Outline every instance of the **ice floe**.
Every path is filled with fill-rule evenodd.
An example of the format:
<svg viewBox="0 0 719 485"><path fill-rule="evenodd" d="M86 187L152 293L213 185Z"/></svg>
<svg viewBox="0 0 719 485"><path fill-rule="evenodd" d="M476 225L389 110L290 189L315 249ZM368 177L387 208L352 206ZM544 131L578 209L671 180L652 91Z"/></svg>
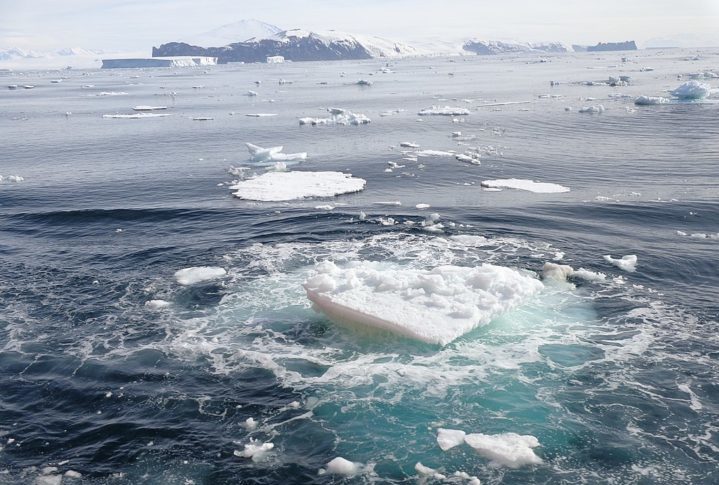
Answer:
<svg viewBox="0 0 719 485"><path fill-rule="evenodd" d="M634 100L634 104L638 106L658 105L670 103L670 99L658 96L639 96Z"/></svg>
<svg viewBox="0 0 719 485"><path fill-rule="evenodd" d="M246 145L250 155L250 161L260 163L264 162L291 161L297 161L304 160L308 157L306 152L302 152L290 154L282 154L283 146L278 146L265 148L247 142Z"/></svg>
<svg viewBox="0 0 719 485"><path fill-rule="evenodd" d="M460 108L447 106L442 107L440 106L433 106L430 108L426 108L419 111L418 114L420 116L430 116L434 115L445 116L464 116L470 114L470 110L464 108Z"/></svg>
<svg viewBox="0 0 719 485"><path fill-rule="evenodd" d="M543 271L542 273L545 280L549 279L556 281L565 281L570 278L581 279L590 282L604 282L607 276L603 273L593 272L583 268L575 269L568 265L561 265L556 263L546 262L543 267Z"/></svg>
<svg viewBox="0 0 719 485"><path fill-rule="evenodd" d="M133 107L133 110L142 112L151 111L165 110L168 109L167 106L157 106L143 105L140 105Z"/></svg>
<svg viewBox="0 0 719 485"><path fill-rule="evenodd" d="M174 276L177 282L182 285L192 285L198 283L214 280L222 277L226 275L226 270L220 267L201 266L203 267L191 267L182 269L175 272Z"/></svg>
<svg viewBox="0 0 719 485"><path fill-rule="evenodd" d="M671 91L671 95L682 100L698 100L707 97L711 92L711 87L709 84L700 82L695 80L691 80L682 84L678 87Z"/></svg>
<svg viewBox="0 0 719 485"><path fill-rule="evenodd" d="M363 114L354 113L348 110L340 108L327 108L331 116L323 118L304 117L299 119L299 125L310 125L314 126L319 125L358 125L369 124L372 120Z"/></svg>
<svg viewBox="0 0 719 485"><path fill-rule="evenodd" d="M323 312L331 319L341 323L384 330L427 343L445 345L479 326L487 324L494 318L514 308L541 290L544 286L538 279L508 267L485 264L472 268L447 265L425 270L403 268L370 261L354 261L341 268L329 260L316 265L316 274L307 279L304 285L308 297L314 304L315 309Z"/></svg>
<svg viewBox="0 0 719 485"><path fill-rule="evenodd" d="M538 193L560 193L569 192L570 188L558 184L545 182L539 182L523 179L497 179L495 180L486 180L481 182L481 187L492 188L506 188L522 190Z"/></svg>
<svg viewBox="0 0 719 485"><path fill-rule="evenodd" d="M139 119L156 118L172 116L170 114L158 113L149 113L139 112L141 113L129 114L105 114L101 117L108 119Z"/></svg>
<svg viewBox="0 0 719 485"><path fill-rule="evenodd" d="M618 259L614 258L610 255L603 255L604 260L616 266L625 271L630 272L634 272L636 268L637 261L638 259L636 255L626 255Z"/></svg>
<svg viewBox="0 0 719 485"><path fill-rule="evenodd" d="M465 443L474 449L479 454L488 459L494 464L513 468L517 468L525 465L542 464L542 459L532 450L540 445L538 439L531 435L521 435L514 433L504 433L492 435L477 433L467 434L461 430L439 428L437 432L437 442L443 452Z"/></svg>
<svg viewBox="0 0 719 485"><path fill-rule="evenodd" d="M606 110L604 106L600 104L600 105L587 106L581 107L578 111L579 113L598 114L602 113Z"/></svg>
<svg viewBox="0 0 719 485"><path fill-rule="evenodd" d="M22 182L24 181L24 177L18 175L14 175L4 176L0 175L0 183L5 182L17 183Z"/></svg>
<svg viewBox="0 0 719 485"><path fill-rule="evenodd" d="M275 113L247 113L249 114L245 114L245 116L250 117L255 117L259 118L264 117L273 117L278 115Z"/></svg>
<svg viewBox="0 0 719 485"><path fill-rule="evenodd" d="M289 172L270 172L251 179L240 181L229 187L234 191L235 196L242 199L260 201L284 201L314 197L331 197L337 195L361 191L365 188L366 181L341 172L312 172L293 171Z"/></svg>

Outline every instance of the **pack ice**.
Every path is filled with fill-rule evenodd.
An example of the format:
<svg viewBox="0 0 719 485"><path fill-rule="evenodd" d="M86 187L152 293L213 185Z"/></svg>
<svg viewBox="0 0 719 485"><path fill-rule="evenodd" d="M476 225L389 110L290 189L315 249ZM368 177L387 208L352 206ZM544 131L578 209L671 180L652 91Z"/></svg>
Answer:
<svg viewBox="0 0 719 485"><path fill-rule="evenodd" d="M251 179L240 181L229 187L237 191L232 194L241 199L260 201L273 202L301 199L311 197L331 197L337 195L362 191L366 183L364 179L352 177L352 175L339 172L315 172L293 171L291 172L270 172Z"/></svg>
<svg viewBox="0 0 719 485"><path fill-rule="evenodd" d="M479 326L488 324L491 320L517 306L544 288L538 279L510 268L485 263L478 267L441 266L427 270L402 268L378 262L354 261L341 268L329 260L316 264L316 273L305 281L304 287L315 308L339 323L380 329L427 343L445 345Z"/></svg>

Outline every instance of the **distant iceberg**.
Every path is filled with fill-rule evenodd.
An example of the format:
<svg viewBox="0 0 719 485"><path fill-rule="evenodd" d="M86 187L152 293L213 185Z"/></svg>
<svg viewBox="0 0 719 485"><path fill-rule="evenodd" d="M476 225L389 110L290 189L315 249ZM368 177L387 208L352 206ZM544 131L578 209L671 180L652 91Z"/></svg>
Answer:
<svg viewBox="0 0 719 485"><path fill-rule="evenodd" d="M217 57L201 56L175 56L171 57L134 58L120 59L102 59L102 69L121 68L147 68L170 67L176 68L179 67L193 67L217 65Z"/></svg>

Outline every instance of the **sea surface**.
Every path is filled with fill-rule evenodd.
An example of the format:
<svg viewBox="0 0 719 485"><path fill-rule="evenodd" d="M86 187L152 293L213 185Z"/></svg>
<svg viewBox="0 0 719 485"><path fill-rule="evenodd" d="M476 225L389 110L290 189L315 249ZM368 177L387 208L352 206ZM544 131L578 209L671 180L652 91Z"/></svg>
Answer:
<svg viewBox="0 0 719 485"><path fill-rule="evenodd" d="M418 461L450 477L445 483L467 483L452 473L462 471L486 484L719 484L719 95L701 101L634 107L635 95L665 96L693 73L719 70L719 49L567 54L544 57L466 57L216 66L208 68L0 73L0 246L0 483L103 484L443 483L441 479L417 475ZM540 274L547 261L607 274L604 282L547 283L539 296L444 347L338 326L312 310L301 285L318 261L342 264L357 260L384 261L401 267L427 269L446 264L472 266L487 262ZM367 180L365 191L332 198L270 203L239 200L229 188L233 180L265 172L249 161L245 142L309 155L290 170L342 171ZM436 441L438 427L488 434L513 433L536 436L541 464L511 468L497 464L465 444L443 452ZM526 178L570 187L567 193L482 190L481 180ZM349 109L372 119L366 126L299 126L298 118L326 116L326 107ZM415 142L423 149L463 152L471 146L482 152L480 166L437 155L405 161L400 142ZM192 266L220 266L228 272L224 278L185 287L175 282L174 272ZM171 116L147 119L108 119L103 114L131 114L136 105L164 105ZM352 478L320 473L337 456L362 465ZM418 111L435 105L468 108L468 116L417 116ZM623 271L602 257L637 254L636 272ZM253 460L239 455L250 444L273 443L271 451ZM622 74L632 77L630 86L585 85ZM429 232L421 224L431 212L440 215L441 231ZM607 110L598 114L579 113L581 107L602 104ZM171 305L155 310L144 303L160 298ZM34 85L34 89L5 90L7 84ZM62 476L70 469L82 477Z"/></svg>

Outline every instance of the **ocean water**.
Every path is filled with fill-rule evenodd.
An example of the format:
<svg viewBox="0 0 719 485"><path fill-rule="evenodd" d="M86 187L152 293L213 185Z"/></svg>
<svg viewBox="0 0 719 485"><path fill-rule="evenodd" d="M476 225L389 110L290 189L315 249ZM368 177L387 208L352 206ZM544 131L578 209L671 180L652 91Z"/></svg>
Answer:
<svg viewBox="0 0 719 485"><path fill-rule="evenodd" d="M229 65L200 70L133 70L0 73L3 84L34 84L36 89L0 90L0 176L21 175L24 182L0 182L0 483L55 483L69 469L82 474L63 483L113 484L316 483L442 483L416 473L417 461L449 475L462 470L485 484L575 483L719 483L719 106L716 95L700 102L634 108L634 95L665 95L694 72L719 69L719 50L576 54L550 57L436 58L389 61L391 73L380 72L386 60L268 65ZM301 286L317 261L382 261L409 268L490 263L536 272L563 253L562 263L607 274L606 282L548 283L538 297L444 347L335 325L311 309ZM230 167L250 166L249 175L265 171L248 163L245 142L310 154L295 170L340 170L368 180L365 191L333 198L274 203L243 201L232 196ZM511 432L536 436L542 464L512 468L497 465L464 444L443 453L436 441L438 427L490 434ZM481 166L433 156L404 161L399 142L416 142L424 149L464 151L468 146L481 147ZM481 180L518 178L563 184L570 193L540 194L516 190L484 191ZM323 116L326 107L342 107L371 117L364 126L298 126L300 116ZM227 277L183 288L172 277L177 269L205 265L226 268ZM104 119L103 114L130 113L135 105L167 105L169 117L149 119ZM337 455L364 466L353 478L319 473ZM418 110L436 105L471 109L464 117L417 117ZM604 255L638 255L637 272L628 273L602 260ZM238 455L247 444L273 443L273 450L255 461ZM582 85L620 74L632 76L631 86ZM442 232L425 232L419 223L431 212L439 213ZM602 114L578 113L579 107L603 104ZM144 306L152 298L171 302L164 310ZM247 113L277 113L274 117L250 118ZM354 85L358 79L372 79L372 87ZM389 160L406 166L386 172ZM401 201L401 206L379 205L379 201Z"/></svg>

